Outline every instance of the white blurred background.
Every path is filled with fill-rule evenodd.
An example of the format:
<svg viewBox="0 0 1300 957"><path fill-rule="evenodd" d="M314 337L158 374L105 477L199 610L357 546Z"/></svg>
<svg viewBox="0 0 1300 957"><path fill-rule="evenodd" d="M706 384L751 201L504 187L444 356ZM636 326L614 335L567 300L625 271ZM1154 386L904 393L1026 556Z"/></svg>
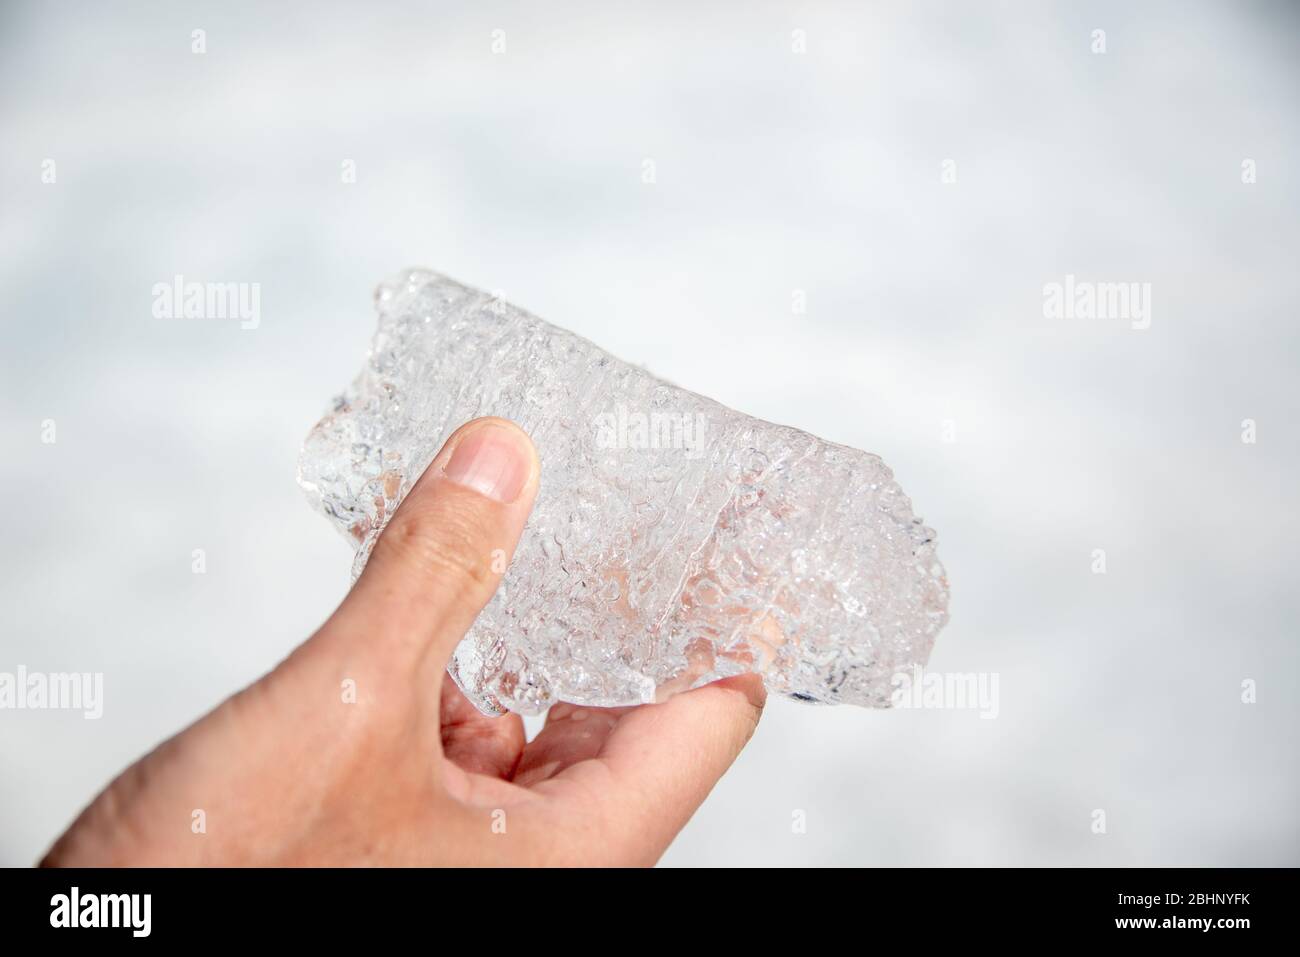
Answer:
<svg viewBox="0 0 1300 957"><path fill-rule="evenodd" d="M808 708L774 699L752 744L665 857L665 864L1300 865L1296 549L1300 206L1300 15L1287 3L927 3L543 4L5 4L0 10L1 489L7 539L0 560L0 670L103 671L105 715L0 710L0 864L30 864L104 783L137 756L274 665L330 612L346 590L351 553L301 498L293 474L301 437L360 365L372 328L371 288L400 267L423 264L490 290L670 380L747 412L883 455L938 538L952 586L952 618L930 661L935 670L998 672L1001 713ZM1043 317L1043 286L1065 278L1152 284L1152 324ZM261 323L153 318L151 287L174 278L261 284ZM207 574L190 572L195 548L206 550ZM1256 681L1257 703L1242 703L1242 680ZM1242 420L1256 421L1257 442L1242 442Z"/></svg>

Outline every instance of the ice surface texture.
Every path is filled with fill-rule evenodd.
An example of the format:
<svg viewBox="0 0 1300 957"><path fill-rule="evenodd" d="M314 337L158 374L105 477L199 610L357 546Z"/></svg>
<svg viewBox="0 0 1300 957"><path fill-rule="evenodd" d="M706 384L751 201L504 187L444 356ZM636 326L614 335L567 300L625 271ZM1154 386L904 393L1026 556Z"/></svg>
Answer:
<svg viewBox="0 0 1300 957"><path fill-rule="evenodd" d="M932 531L920 521L881 458L744 415L667 383L530 314L431 271L410 269L375 291L378 327L363 371L304 441L298 479L311 500L358 549L353 575L359 574L383 525L453 431L465 421L489 414L511 419L531 434L542 462L540 490L531 518L501 588L456 651L449 670L469 698L485 712L539 713L558 700L599 707L644 703L729 675L757 670L770 690L806 700L888 707L894 675L924 663L947 616L948 590Z"/></svg>

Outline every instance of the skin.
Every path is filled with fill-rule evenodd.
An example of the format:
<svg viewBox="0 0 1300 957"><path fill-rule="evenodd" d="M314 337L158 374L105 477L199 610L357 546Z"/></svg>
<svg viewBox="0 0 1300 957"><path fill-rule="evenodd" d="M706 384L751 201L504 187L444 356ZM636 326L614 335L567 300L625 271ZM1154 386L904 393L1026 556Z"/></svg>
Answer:
<svg viewBox="0 0 1300 957"><path fill-rule="evenodd" d="M504 419L478 419L459 428L397 510L353 589L326 623L274 670L131 766L105 789L51 848L42 864L62 866L282 866L377 865L414 866L651 865L661 855L754 733L764 702L762 683L754 674L720 681L652 705L612 710L555 705L538 737L527 745L519 716L486 717L471 705L444 672L449 656L499 584L494 549L512 555L538 491L539 462L528 435ZM460 443L467 443L458 462L475 458L471 450L491 446L490 469L463 475L451 461ZM192 831L195 809L205 812L205 833ZM343 701L346 679L355 681L355 704Z"/></svg>

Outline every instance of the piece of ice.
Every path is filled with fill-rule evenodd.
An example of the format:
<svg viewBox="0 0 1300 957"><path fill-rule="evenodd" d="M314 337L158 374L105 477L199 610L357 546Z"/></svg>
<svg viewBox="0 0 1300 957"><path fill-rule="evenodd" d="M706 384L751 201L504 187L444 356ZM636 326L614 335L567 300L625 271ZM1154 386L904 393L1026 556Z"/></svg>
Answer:
<svg viewBox="0 0 1300 957"><path fill-rule="evenodd" d="M501 301L427 270L409 270L376 290L378 326L365 367L303 443L298 478L309 498L357 548L354 576L359 574L383 525L452 432L464 422L488 414L511 419L531 434L543 464L538 498L503 585L455 651L449 670L469 699L486 713L538 714L556 701L608 707L649 702L725 676L758 671L770 690L808 701L889 707L893 676L924 664L947 615L948 589L931 530L923 524L879 457L741 414L611 357L593 344Z"/></svg>

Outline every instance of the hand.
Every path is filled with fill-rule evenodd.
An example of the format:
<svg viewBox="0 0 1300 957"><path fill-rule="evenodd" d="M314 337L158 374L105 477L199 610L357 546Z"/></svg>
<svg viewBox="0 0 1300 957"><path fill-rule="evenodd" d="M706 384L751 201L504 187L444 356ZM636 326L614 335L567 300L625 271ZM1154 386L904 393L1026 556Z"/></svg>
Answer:
<svg viewBox="0 0 1300 957"><path fill-rule="evenodd" d="M480 715L445 674L448 657L499 584L491 560L495 548L512 555L537 492L539 464L531 442L521 429L501 419L479 419L455 432L394 515L357 584L329 620L275 670L127 769L85 810L42 862L51 865L643 865L654 864L755 730L765 696L755 675L727 679L652 705L612 710L555 705L537 738L526 745L520 717ZM343 692L348 679L355 683L355 703Z"/></svg>

